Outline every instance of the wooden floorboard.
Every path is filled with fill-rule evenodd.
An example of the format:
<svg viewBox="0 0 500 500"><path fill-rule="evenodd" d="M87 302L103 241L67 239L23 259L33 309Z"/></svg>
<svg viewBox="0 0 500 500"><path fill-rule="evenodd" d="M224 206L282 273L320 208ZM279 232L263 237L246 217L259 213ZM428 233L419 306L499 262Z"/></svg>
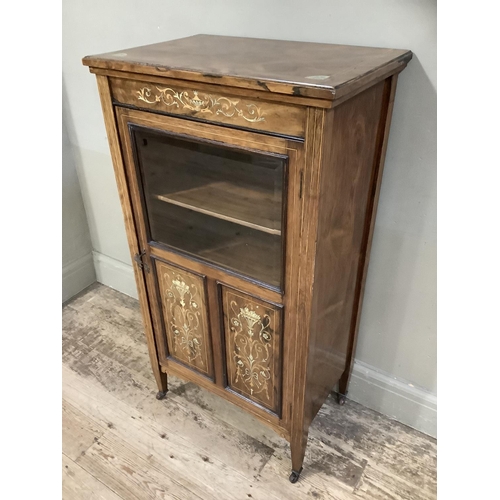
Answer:
<svg viewBox="0 0 500 500"><path fill-rule="evenodd" d="M102 437L76 461L84 469L110 488L125 500L135 500L140 498L151 499L199 500L205 498L204 493L197 485L182 478L177 479L173 474L166 474L164 464L153 461L150 457L137 452L127 445L125 441L112 433L108 433Z"/></svg>
<svg viewBox="0 0 500 500"><path fill-rule="evenodd" d="M121 500L119 496L104 484L83 469L63 453L62 458L62 499L87 500Z"/></svg>
<svg viewBox="0 0 500 500"><path fill-rule="evenodd" d="M159 401L154 397L157 390L151 370L137 301L102 285L94 285L63 306L63 499L208 499L227 500L241 499L283 500L320 499L431 500L436 498L436 440L351 401L340 407L330 397L315 418L310 431L303 473L298 484L289 483L290 452L288 443L271 430L234 405L194 385L169 376L169 392L165 400Z"/></svg>
<svg viewBox="0 0 500 500"><path fill-rule="evenodd" d="M95 443L105 432L105 428L86 416L65 400L63 398L62 411L62 451L66 456L74 461Z"/></svg>

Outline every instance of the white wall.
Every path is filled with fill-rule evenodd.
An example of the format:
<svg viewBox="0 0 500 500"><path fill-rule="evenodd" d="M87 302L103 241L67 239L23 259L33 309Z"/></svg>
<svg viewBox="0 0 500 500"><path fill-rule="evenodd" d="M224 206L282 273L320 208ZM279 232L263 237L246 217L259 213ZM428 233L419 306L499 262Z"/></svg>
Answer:
<svg viewBox="0 0 500 500"><path fill-rule="evenodd" d="M435 434L436 376L436 17L436 6L433 0L291 0L287 1L257 0L187 0L181 1L82 0L63 3L63 73L70 119L69 132L80 178L91 234L98 280L133 295L135 291L121 212L94 77L80 64L83 56L168 40L201 33L412 49L414 58L400 77L377 219L357 352L357 363L351 385L350 397L431 434Z"/></svg>
<svg viewBox="0 0 500 500"><path fill-rule="evenodd" d="M91 284L95 281L95 273L92 255L92 245L80 187L74 161L72 148L68 137L65 107L65 102L63 102L62 145L62 301L64 302Z"/></svg>

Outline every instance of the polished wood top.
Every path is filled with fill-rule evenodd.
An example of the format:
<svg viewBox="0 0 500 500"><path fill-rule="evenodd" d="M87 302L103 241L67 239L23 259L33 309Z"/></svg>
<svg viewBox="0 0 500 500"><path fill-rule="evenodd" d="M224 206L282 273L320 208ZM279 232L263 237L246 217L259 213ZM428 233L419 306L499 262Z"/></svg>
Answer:
<svg viewBox="0 0 500 500"><path fill-rule="evenodd" d="M404 68L413 55L409 50L390 49L317 43L206 35L196 35L190 37L98 55L85 57L82 62L89 67L169 77L179 79L235 86L285 94L305 96L331 100L347 94L356 87L365 84L399 67Z"/></svg>

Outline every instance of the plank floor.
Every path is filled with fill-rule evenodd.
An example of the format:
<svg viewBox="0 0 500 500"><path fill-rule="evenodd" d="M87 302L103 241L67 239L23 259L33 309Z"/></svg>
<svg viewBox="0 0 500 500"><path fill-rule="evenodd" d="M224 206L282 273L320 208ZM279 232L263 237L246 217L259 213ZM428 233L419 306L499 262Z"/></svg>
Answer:
<svg viewBox="0 0 500 500"><path fill-rule="evenodd" d="M321 499L352 500L356 499L413 500L436 498L436 440L349 400L340 408L330 396L311 426L303 472L298 483L292 485L288 480L290 469L290 452L288 443L258 421L230 403L192 384L170 377L167 397L162 401L155 400L157 389L151 370L137 301L97 283L63 306L63 441L62 460L64 500L86 499L132 500L153 499L282 500Z"/></svg>

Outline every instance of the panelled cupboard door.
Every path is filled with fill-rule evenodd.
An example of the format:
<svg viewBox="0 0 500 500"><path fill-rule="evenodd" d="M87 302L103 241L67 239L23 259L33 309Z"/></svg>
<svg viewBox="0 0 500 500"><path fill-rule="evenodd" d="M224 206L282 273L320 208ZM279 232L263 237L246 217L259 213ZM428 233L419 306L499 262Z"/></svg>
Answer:
<svg viewBox="0 0 500 500"><path fill-rule="evenodd" d="M283 381L289 374L283 364L283 303L291 312L294 308L295 274L286 272L297 259L296 250L286 242L297 240L299 227L291 222L300 219L303 158L303 143L278 137L265 136L246 131L227 129L177 118L117 107L116 113L121 145L140 246L149 303L161 367L203 385L200 377L207 378L237 404L241 403L266 419L281 419Z"/></svg>
<svg viewBox="0 0 500 500"><path fill-rule="evenodd" d="M227 384L229 389L280 416L281 393L282 339L282 309L278 306L261 300L234 289L220 285L223 307L224 327L224 338L227 372Z"/></svg>
<svg viewBox="0 0 500 500"><path fill-rule="evenodd" d="M170 358L213 379L213 369L211 339L208 319L206 283L205 277L159 260L154 259L155 276L161 304L162 324Z"/></svg>

